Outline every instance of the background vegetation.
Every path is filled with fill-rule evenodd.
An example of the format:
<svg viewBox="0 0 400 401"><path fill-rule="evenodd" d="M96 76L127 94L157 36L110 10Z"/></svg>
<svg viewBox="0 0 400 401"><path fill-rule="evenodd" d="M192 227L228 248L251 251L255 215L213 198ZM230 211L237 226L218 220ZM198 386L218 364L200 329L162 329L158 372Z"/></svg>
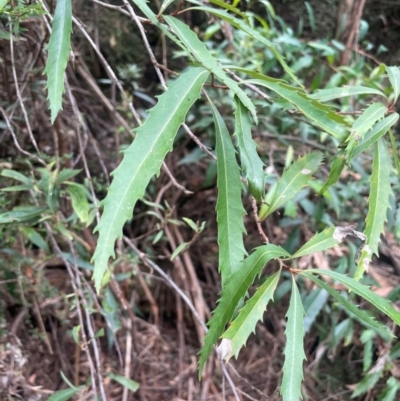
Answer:
<svg viewBox="0 0 400 401"><path fill-rule="evenodd" d="M397 106L400 84L395 30L399 7L381 2L360 2L361 8L345 9L346 2L259 1L199 2L81 1L36 2L0 0L1 15L0 172L0 394L4 399L51 400L83 399L198 400L245 399L299 400L396 400L400 386L398 296L400 288L400 226ZM251 279L240 276L249 270ZM204 324L211 319L207 335ZM125 209L115 207L121 201Z"/></svg>

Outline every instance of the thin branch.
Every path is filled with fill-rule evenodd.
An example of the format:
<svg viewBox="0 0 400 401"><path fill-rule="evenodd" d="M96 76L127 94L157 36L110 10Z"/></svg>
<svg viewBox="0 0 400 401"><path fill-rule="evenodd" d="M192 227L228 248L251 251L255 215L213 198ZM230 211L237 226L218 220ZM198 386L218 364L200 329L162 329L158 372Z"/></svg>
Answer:
<svg viewBox="0 0 400 401"><path fill-rule="evenodd" d="M10 50L11 64L17 97L20 103L22 112L24 116L25 121L29 136L32 143L39 156L36 157L41 160L43 165L45 162L40 158L41 153L34 137L32 131L30 124L28 115L20 92L18 80L16 72L15 64L14 51L14 43L12 30L14 25L10 22Z"/></svg>

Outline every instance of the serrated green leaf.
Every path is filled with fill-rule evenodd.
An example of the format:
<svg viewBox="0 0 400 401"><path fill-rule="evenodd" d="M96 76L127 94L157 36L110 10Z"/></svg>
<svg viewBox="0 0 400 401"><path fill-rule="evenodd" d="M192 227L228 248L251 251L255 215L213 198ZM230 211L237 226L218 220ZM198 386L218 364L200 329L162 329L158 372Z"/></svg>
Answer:
<svg viewBox="0 0 400 401"><path fill-rule="evenodd" d="M48 99L50 104L51 116L51 122L53 123L58 113L62 108L62 96L64 92L64 73L69 59L70 43L70 36L72 32L72 15L71 0L57 0L54 18L52 24L52 31L47 49L48 53L48 57L44 72L47 76Z"/></svg>
<svg viewBox="0 0 400 401"><path fill-rule="evenodd" d="M0 175L4 177L11 178L21 182L30 187L34 186L33 185L33 181L32 178L26 176L14 170L7 169L3 169Z"/></svg>
<svg viewBox="0 0 400 401"><path fill-rule="evenodd" d="M244 32L254 39L257 40L265 46L271 51L286 73L298 84L302 87L303 86L297 77L291 69L286 63L283 57L280 52L277 48L276 45L268 40L257 31L248 25L243 21L233 17L225 11L209 7L203 6L201 7L195 7L191 8L211 13L228 22L232 26Z"/></svg>
<svg viewBox="0 0 400 401"><path fill-rule="evenodd" d="M383 118L387 111L387 107L381 103L373 103L361 114L353 124L351 128L351 133L346 141L347 143L346 152L347 154L346 159L348 163L353 157L353 152L355 148L358 144L364 137L367 132L374 126L376 122Z"/></svg>
<svg viewBox="0 0 400 401"><path fill-rule="evenodd" d="M243 258L246 253L243 242L243 235L245 231L243 220L245 212L242 202L241 195L242 185L240 179L240 170L236 160L235 150L232 143L228 130L220 114L212 102L210 101L214 117L214 122L216 130L217 181L218 195L216 206L218 229L219 259L219 269L220 270L223 284L230 274L235 272L234 269Z"/></svg>
<svg viewBox="0 0 400 401"><path fill-rule="evenodd" d="M346 158L343 150L341 151L340 151L333 157L332 164L328 178L324 185L319 192L319 195L323 195L328 189L338 181L343 170L346 162Z"/></svg>
<svg viewBox="0 0 400 401"><path fill-rule="evenodd" d="M128 389L133 392L135 392L140 388L139 383L136 382L124 376L119 375L112 372L111 372L107 374L108 377L122 385Z"/></svg>
<svg viewBox="0 0 400 401"><path fill-rule="evenodd" d="M373 254L378 254L378 247L381 235L384 230L384 225L387 219L387 211L390 206L390 197L392 194L392 190L390 182L391 162L390 157L382 137L376 144L372 168L372 173L370 179L370 193L368 201L368 213L366 219L366 226L364 232L367 238L366 242L361 252L361 254L355 275L355 279L359 280L363 274L367 270Z"/></svg>
<svg viewBox="0 0 400 401"><path fill-rule="evenodd" d="M328 101L345 97L360 95L368 95L366 94L375 95L379 95L386 98L386 95L382 92L380 90L368 87L358 86L347 86L345 87L319 90L312 94L310 98L317 100L321 102L326 102Z"/></svg>
<svg viewBox="0 0 400 401"><path fill-rule="evenodd" d="M81 386L77 387L69 388L57 391L50 396L47 400L48 401L67 401L69 400L81 390L85 387L84 386Z"/></svg>
<svg viewBox="0 0 400 401"><path fill-rule="evenodd" d="M41 235L33 228L31 227L21 227L20 229L22 233L27 237L30 242L37 246L37 247L42 249L48 253L50 252L48 245Z"/></svg>
<svg viewBox="0 0 400 401"><path fill-rule="evenodd" d="M304 324L303 319L305 312L302 303L300 294L295 281L294 276L292 276L292 291L289 308L286 315L287 319L287 324L285 332L286 338L286 343L284 352L285 358L283 369L283 375L281 391L283 401L298 401L302 399L301 390L301 383L303 379L303 360L306 359L304 351Z"/></svg>
<svg viewBox="0 0 400 401"><path fill-rule="evenodd" d="M279 271L268 277L264 283L259 287L251 299L248 300L245 305L240 311L238 316L231 324L229 328L225 332L222 336L222 338L231 339L231 352L225 359L227 360L234 355L236 359L240 350L245 344L250 334L255 331L256 323L261 320L269 302L273 297L275 291L280 278L281 270Z"/></svg>
<svg viewBox="0 0 400 401"><path fill-rule="evenodd" d="M268 244L259 247L248 257L239 263L239 267L231 269L236 272L228 278L222 290L219 302L213 313L212 317L208 323L209 329L203 341L203 346L200 352L199 369L199 376L201 377L205 363L214 345L223 332L226 324L232 317L240 299L244 296L254 281L255 277L260 273L268 261L282 257L290 257L290 254L281 247L272 244Z"/></svg>
<svg viewBox="0 0 400 401"><path fill-rule="evenodd" d="M299 273L308 278L320 287L323 288L345 308L343 309L362 324L369 328L373 329L380 334L385 340L394 336L389 329L375 320L375 318L367 313L356 305L348 301L339 293L327 284L318 278L313 274L309 271L303 271Z"/></svg>
<svg viewBox="0 0 400 401"><path fill-rule="evenodd" d="M373 128L367 133L363 139L355 148L353 152L353 159L357 156L362 152L366 150L380 138L398 121L399 117L399 113L394 113L384 118L375 124Z"/></svg>
<svg viewBox="0 0 400 401"><path fill-rule="evenodd" d="M392 375L387 381L387 385L385 389L378 395L378 401L395 401L397 392L400 390L400 382L398 382Z"/></svg>
<svg viewBox="0 0 400 401"><path fill-rule="evenodd" d="M150 110L148 118L143 125L136 130L137 135L134 141L124 153L124 157L121 163L113 173L113 180L107 196L103 202L104 210L101 220L96 229L99 233L98 243L93 258L95 265L94 278L97 291L100 290L102 279L107 268L109 258L114 256L114 244L116 239L121 236L124 223L132 216L133 209L138 199L142 197L151 178L158 173L166 154L172 149L173 141L178 129L183 122L188 111L199 96L201 90L209 75L208 71L199 67L190 69L173 82L165 93L160 96L157 104Z"/></svg>
<svg viewBox="0 0 400 401"><path fill-rule="evenodd" d="M305 274L306 272L312 274L316 274L330 277L346 286L346 287L366 300L372 304L378 309L389 317L398 325L400 325L400 313L395 310L391 305L389 301L377 295L373 292L366 286L360 283L354 279L342 274L328 270L312 269L300 272L300 274Z"/></svg>
<svg viewBox="0 0 400 401"><path fill-rule="evenodd" d="M256 79L247 80L246 82L265 87L274 92L292 104L303 114L313 122L317 126L339 140L344 140L347 136L347 128L348 124L344 117L334 112L332 108L321 103L313 99L302 89L288 85L285 81L268 77L262 74L246 69L234 67L230 66L230 69L239 71L248 75Z"/></svg>
<svg viewBox="0 0 400 401"><path fill-rule="evenodd" d="M89 206L86 194L86 190L84 186L80 184L69 182L67 182L68 186L66 189L67 193L70 195L71 199L72 207L78 217L83 223L88 220Z"/></svg>
<svg viewBox="0 0 400 401"><path fill-rule="evenodd" d="M256 123L257 123L257 118L255 106L245 92L239 87L238 83L229 77L219 65L216 59L210 53L206 46L188 26L176 18L169 16L165 16L165 20L180 40L187 48L194 58L212 73L223 83L230 88L231 91L241 100L244 105L251 113Z"/></svg>
<svg viewBox="0 0 400 401"><path fill-rule="evenodd" d="M312 174L315 172L322 161L323 157L322 153L318 152L312 152L300 158L291 165L284 173L273 190L269 192L266 198L267 208L263 208L263 214L259 216L260 220L264 220L266 218L279 208L286 202L295 196L308 182L311 178Z"/></svg>
<svg viewBox="0 0 400 401"><path fill-rule="evenodd" d="M235 97L235 104L236 108L235 113L235 135L238 141L237 145L239 149L241 167L244 171L249 184L249 188L251 193L258 202L261 202L263 196L265 191L265 176L263 167L264 165L257 152L257 145L252 138L251 131L251 121L247 110L239 99Z"/></svg>
<svg viewBox="0 0 400 401"><path fill-rule="evenodd" d="M0 213L0 224L5 224L15 222L23 222L31 220L40 217L41 214L48 210L47 207L31 206L16 206L12 210L8 212Z"/></svg>
<svg viewBox="0 0 400 401"><path fill-rule="evenodd" d="M397 101L400 93L400 68L396 66L388 67L390 66L385 66L391 84L393 88L394 96L394 103Z"/></svg>
<svg viewBox="0 0 400 401"><path fill-rule="evenodd" d="M335 237L335 233L336 227L330 227L321 232L316 234L294 254L293 253L293 258L297 258L303 256L326 250L331 248L337 245L340 241Z"/></svg>

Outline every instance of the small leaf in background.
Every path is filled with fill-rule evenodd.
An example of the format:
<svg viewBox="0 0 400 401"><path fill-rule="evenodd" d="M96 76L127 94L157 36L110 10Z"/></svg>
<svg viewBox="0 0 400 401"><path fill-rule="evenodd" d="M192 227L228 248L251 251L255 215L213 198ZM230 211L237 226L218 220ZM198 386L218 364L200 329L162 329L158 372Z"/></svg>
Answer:
<svg viewBox="0 0 400 401"><path fill-rule="evenodd" d="M338 181L343 170L345 166L346 160L346 158L343 150L337 153L333 158L331 167L328 178L324 185L319 192L319 196L325 193L328 189Z"/></svg>
<svg viewBox="0 0 400 401"><path fill-rule="evenodd" d="M21 227L20 229L24 236L26 236L31 243L35 245L39 248L42 249L48 253L50 252L49 246L43 238L34 228L30 227Z"/></svg>
<svg viewBox="0 0 400 401"><path fill-rule="evenodd" d="M132 217L134 207L138 199L142 198L148 184L153 176L159 173L163 161L167 153L172 150L173 142L179 127L185 120L187 112L200 95L201 90L209 75L208 71L202 68L192 67L171 84L165 93L158 97L158 102L150 111L148 117L142 126L136 129L136 138L124 153L124 158L113 174L113 179L106 197L102 202L104 209L101 219L95 230L99 232L98 243L93 258L95 265L94 276L96 290L100 291L102 279L108 267L108 259L115 256L114 248L116 239L122 235L122 228L126 221Z"/></svg>
<svg viewBox="0 0 400 401"><path fill-rule="evenodd" d="M193 231L197 232L199 231L199 227L197 225L193 220L189 218L183 217L182 220L186 222L190 228L192 228Z"/></svg>
<svg viewBox="0 0 400 401"><path fill-rule="evenodd" d="M71 232L65 227L63 223L59 221L56 225L55 228L63 235L71 241L73 240L73 236Z"/></svg>
<svg viewBox="0 0 400 401"><path fill-rule="evenodd" d="M328 293L325 289L322 288L318 289L312 290L304 300L303 305L305 311L304 324L304 329L305 333L308 333L312 325L326 303L328 298Z"/></svg>
<svg viewBox="0 0 400 401"><path fill-rule="evenodd" d="M315 21L314 12L310 3L306 1L305 4L306 7L312 33L315 33L316 27Z"/></svg>
<svg viewBox="0 0 400 401"><path fill-rule="evenodd" d="M380 242L380 237L384 230L384 224L387 219L387 212L390 205L390 196L393 194L390 181L391 167L392 169L390 157L382 137L376 144L372 167L372 173L370 179L370 192L368 202L368 213L366 219L366 226L364 232L367 238L365 245L362 249L355 275L355 279L359 280L367 270L373 254L378 255L378 246Z"/></svg>
<svg viewBox="0 0 400 401"><path fill-rule="evenodd" d="M255 277L260 273L268 261L282 257L290 257L290 254L280 247L272 244L268 244L259 247L249 256L239 263L238 267L234 268L235 273L230 276L223 287L219 301L208 324L209 328L203 341L203 346L200 352L199 369L199 378L202 375L204 366L209 356L214 345L223 332L226 324L232 317L240 300L244 297L250 286L254 281Z"/></svg>
<svg viewBox="0 0 400 401"><path fill-rule="evenodd" d="M397 392L400 390L400 382L396 380L392 375L387 381L386 383L387 385L385 389L380 393L378 397L378 401L395 401Z"/></svg>
<svg viewBox="0 0 400 401"><path fill-rule="evenodd" d="M213 114L216 133L217 177L217 182L218 194L216 206L218 229L219 261L219 270L221 274L222 285L224 285L226 279L231 273L235 273L235 269L246 254L243 241L243 235L246 231L244 226L243 217L246 213L243 206L241 197L242 185L240 178L240 170L236 160L236 156L234 147L228 131L223 119L213 103L209 99Z"/></svg>
<svg viewBox="0 0 400 401"><path fill-rule="evenodd" d="M363 310L358 306L344 298L342 295L327 284L318 278L313 274L309 271L302 271L300 274L306 277L322 288L326 291L343 306L346 313L353 317L365 326L374 330L384 339L388 341L394 336L388 328L377 321L374 317L370 316L367 312Z"/></svg>
<svg viewBox="0 0 400 401"><path fill-rule="evenodd" d="M69 59L70 43L70 36L72 32L72 15L71 0L57 0L55 12L52 27L52 31L47 49L48 53L48 57L45 70L43 72L47 74L47 78L48 99L50 104L51 116L51 122L53 123L58 113L62 108L62 96L64 92L64 73Z"/></svg>
<svg viewBox="0 0 400 401"><path fill-rule="evenodd" d="M245 305L240 311L238 316L231 324L222 336L225 339L231 339L231 345L230 352L223 357L227 361L234 355L236 359L240 350L245 345L248 338L252 332L255 332L257 322L261 320L268 304L272 299L278 283L279 281L281 271L280 270L267 278L264 283L260 286L252 297L247 301Z"/></svg>
<svg viewBox="0 0 400 401"><path fill-rule="evenodd" d="M367 372L370 368L372 364L373 360L373 339L376 333L372 330L364 330L360 338L361 342L364 344L363 359L363 373Z"/></svg>
<svg viewBox="0 0 400 401"><path fill-rule="evenodd" d="M183 242L175 249L170 258L171 261L175 258L187 248L188 244L187 242Z"/></svg>
<svg viewBox="0 0 400 401"><path fill-rule="evenodd" d="M128 389L133 392L136 392L139 388L140 384L132 380L121 375L115 374L111 372L106 375L109 377L113 380L117 382Z"/></svg>
<svg viewBox="0 0 400 401"><path fill-rule="evenodd" d="M80 334L81 326L79 325L75 326L74 326L71 331L71 334L76 344L80 345Z"/></svg>
<svg viewBox="0 0 400 401"><path fill-rule="evenodd" d="M241 167L244 172L249 184L250 192L259 203L261 201L265 191L265 180L264 165L257 152L257 145L252 137L251 130L251 121L247 110L240 100L235 97L235 135L237 139L237 146L239 150L240 159L241 163Z"/></svg>
<svg viewBox="0 0 400 401"><path fill-rule="evenodd" d="M283 367L283 375L281 391L283 401L298 401L302 399L301 390L301 383L303 379L303 361L306 359L304 351L304 324L303 320L305 312L302 303L300 294L293 275L292 276L292 291L289 308L286 315L287 319L287 323L285 332L286 338L286 343L284 351L285 359Z"/></svg>
<svg viewBox="0 0 400 401"><path fill-rule="evenodd" d="M14 179L23 183L31 188L32 188L33 184L33 182L32 178L26 176L14 170L7 169L3 169L0 174L1 176Z"/></svg>
<svg viewBox="0 0 400 401"><path fill-rule="evenodd" d="M67 401L71 399L74 396L81 390L85 387L83 386L79 386L81 387L73 388L69 388L57 391L48 398L47 401Z"/></svg>
<svg viewBox="0 0 400 401"><path fill-rule="evenodd" d="M88 220L89 206L86 194L86 190L84 186L80 184L69 182L67 182L68 186L66 189L67 193L70 195L71 199L72 207L74 211L78 217L80 221L84 223Z"/></svg>
<svg viewBox="0 0 400 401"><path fill-rule="evenodd" d="M375 386L379 380L382 374L381 370L377 372L372 372L365 375L365 376L356 386L351 396L351 398L355 398L363 394L364 394Z"/></svg>
<svg viewBox="0 0 400 401"><path fill-rule="evenodd" d="M36 219L40 217L43 212L48 211L48 207L30 206L16 206L12 210L8 212L0 213L0 224L5 224L15 222L24 222Z"/></svg>
<svg viewBox="0 0 400 401"><path fill-rule="evenodd" d="M312 174L316 171L322 161L323 155L319 152L312 152L300 158L291 165L283 174L281 178L278 182L273 192L269 192L265 200L268 207L264 212L259 214L259 219L262 221L270 215L298 193L308 182L311 178Z"/></svg>
<svg viewBox="0 0 400 401"><path fill-rule="evenodd" d="M82 171L79 169L74 169L64 168L66 169L62 169L55 179L55 185L61 184L62 183L66 181L80 173Z"/></svg>
<svg viewBox="0 0 400 401"><path fill-rule="evenodd" d="M299 273L302 274L307 273L330 277L346 286L350 290L357 294L369 302L386 315L390 318L398 325L400 325L400 313L393 308L388 300L377 295L366 286L360 283L354 279L342 274L333 271L316 269L309 270L303 271Z"/></svg>
<svg viewBox="0 0 400 401"><path fill-rule="evenodd" d="M381 103L378 102L371 105L365 110L362 115L358 117L351 127L351 133L346 141L347 142L346 153L347 153L346 160L348 163L353 157L353 153L355 148L358 144L364 137L367 132L374 126L376 122L383 118L387 111L387 107Z"/></svg>
<svg viewBox="0 0 400 401"><path fill-rule="evenodd" d="M397 66L391 66L393 67L386 66L386 71L387 71L390 82L393 88L394 98L394 103L396 103L398 99L400 92L400 68Z"/></svg>

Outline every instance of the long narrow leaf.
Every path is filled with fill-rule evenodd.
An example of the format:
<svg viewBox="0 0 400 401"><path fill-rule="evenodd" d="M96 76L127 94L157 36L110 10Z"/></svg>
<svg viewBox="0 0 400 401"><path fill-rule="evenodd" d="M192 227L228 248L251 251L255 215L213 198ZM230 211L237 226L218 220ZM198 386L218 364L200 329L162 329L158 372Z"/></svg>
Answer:
<svg viewBox="0 0 400 401"><path fill-rule="evenodd" d="M394 336L389 329L377 321L371 316L363 310L356 305L351 302L347 301L342 295L327 284L323 281L318 278L313 274L309 271L302 271L300 274L308 278L320 287L323 288L344 307L344 310L349 313L353 316L362 324L369 328L376 330L384 339L388 339Z"/></svg>
<svg viewBox="0 0 400 401"><path fill-rule="evenodd" d="M389 317L398 325L400 325L400 313L395 310L391 305L389 301L377 295L373 292L366 286L360 283L354 279L342 274L333 271L316 269L312 269L310 270L306 270L300 273L302 274L307 273L330 277L346 286L346 287L366 300L372 304L381 311Z"/></svg>
<svg viewBox="0 0 400 401"><path fill-rule="evenodd" d="M196 66L180 76L159 99L158 104L151 109L148 117L144 124L135 131L137 135L133 143L124 153L124 157L121 163L113 173L113 180L107 196L103 202L104 212L96 229L99 233L98 243L93 258L95 264L94 277L96 289L100 291L102 279L107 268L109 258L114 256L114 245L117 238L121 236L123 225L131 217L136 201L142 197L151 178L158 173L166 154L172 149L173 141L178 129L183 122L188 111L199 96L201 90L209 75L208 71Z"/></svg>
<svg viewBox="0 0 400 401"><path fill-rule="evenodd" d="M257 146L251 135L251 121L247 110L239 99L235 97L235 103L236 107L235 114L235 136L237 137L241 166L245 173L249 184L250 191L256 200L260 202L264 194L265 188L264 178L265 176L263 167L264 165L259 156L256 149Z"/></svg>
<svg viewBox="0 0 400 401"><path fill-rule="evenodd" d="M380 138L387 133L389 129L398 121L399 117L399 113L394 113L378 121L374 126L365 136L354 149L352 157L355 157L366 150L372 145Z"/></svg>
<svg viewBox="0 0 400 401"><path fill-rule="evenodd" d="M300 294L295 281L294 276L292 276L292 291L289 308L286 315L287 319L287 324L285 332L286 338L286 344L284 352L285 358L283 369L283 376L281 392L284 401L298 401L302 399L301 390L301 383L303 379L303 360L305 360L304 345L304 324L303 320L305 312L302 303Z"/></svg>
<svg viewBox="0 0 400 401"><path fill-rule="evenodd" d="M225 11L220 10L209 7L204 6L202 7L196 7L190 8L204 11L213 14L222 19L226 21L232 26L244 32L254 39L257 40L269 49L273 54L284 70L295 82L301 86L303 86L297 77L291 69L286 63L283 57L280 52L277 48L276 45L268 40L262 35L257 31L248 25L242 20L233 17Z"/></svg>
<svg viewBox="0 0 400 401"><path fill-rule="evenodd" d="M218 197L216 207L218 227L219 261L219 269L221 273L223 285L228 276L233 273L235 268L243 258L246 253L243 242L243 235L245 231L243 220L245 212L242 202L241 195L242 185L240 179L240 170L236 160L235 150L226 126L220 114L212 102L210 101L213 113L216 130L217 179Z"/></svg>
<svg viewBox="0 0 400 401"><path fill-rule="evenodd" d="M258 248L248 257L239 264L239 268L232 269L236 272L230 276L222 290L219 302L213 313L212 317L208 323L209 329L203 341L203 346L200 352L199 369L199 376L201 377L204 366L211 351L216 342L223 332L226 324L232 316L237 306L239 301L245 294L257 275L261 272L267 262L280 257L290 257L290 254L280 247L272 244L268 244Z"/></svg>
<svg viewBox="0 0 400 401"><path fill-rule="evenodd" d="M347 143L346 151L347 153L347 162L349 162L353 156L353 152L359 141L363 139L366 133L374 126L376 122L383 118L387 111L387 107L381 103L374 103L366 108L361 115L356 119L351 128L351 133L346 141Z"/></svg>
<svg viewBox="0 0 400 401"><path fill-rule="evenodd" d="M372 88L360 86L348 86L348 87L325 89L319 90L311 95L309 97L315 99L321 102L326 102L328 101L345 97L360 95L368 95L366 94L375 95L379 95L386 98L385 94L379 90Z"/></svg>
<svg viewBox="0 0 400 401"><path fill-rule="evenodd" d="M230 78L218 64L216 59L211 54L205 45L189 27L178 19L171 16L165 16L164 18L173 31L190 52L195 59L199 62L227 86L228 86L235 95L238 96L244 105L251 113L255 121L257 122L257 118L255 106L247 95L239 86L237 82Z"/></svg>
<svg viewBox="0 0 400 401"><path fill-rule="evenodd" d="M132 1L143 13L151 22L152 24L153 25L160 29L163 34L170 39L182 49L186 51L188 51L184 45L183 44L183 43L178 40L175 35L170 32L167 26L159 22L157 16L151 9L147 4L145 0L132 0Z"/></svg>
<svg viewBox="0 0 400 401"><path fill-rule="evenodd" d="M71 0L57 0L56 7L52 27L52 31L47 49L48 53L48 57L44 73L46 73L48 78L47 80L48 98L50 104L51 116L51 122L53 123L58 113L62 108L62 96L64 92L64 73L68 62L70 47L70 36L72 32L72 15Z"/></svg>
<svg viewBox="0 0 400 401"><path fill-rule="evenodd" d="M281 178L277 183L273 192L268 194L266 200L268 207L260 217L261 221L266 218L285 203L296 195L300 189L307 185L313 173L315 172L322 161L323 155L319 152L312 152L300 158L289 167L283 174Z"/></svg>
<svg viewBox="0 0 400 401"><path fill-rule="evenodd" d="M292 104L303 114L313 122L317 126L339 140L344 140L347 136L347 128L348 124L344 117L334 112L331 107L325 105L313 99L301 88L290 86L284 81L268 77L262 74L247 69L231 67L231 68L249 75L254 78L245 82L265 87L274 92Z"/></svg>
<svg viewBox="0 0 400 401"><path fill-rule="evenodd" d="M254 332L257 322L262 319L263 315L270 300L272 300L280 277L281 270L268 277L264 283L259 287L253 296L240 311L239 315L231 324L227 331L221 336L231 341L230 345L231 352L227 355L226 360L227 360L234 355L236 359L240 350L245 344L251 333Z"/></svg>
<svg viewBox="0 0 400 401"><path fill-rule="evenodd" d="M376 144L372 168L372 173L370 179L370 193L368 201L368 212L366 220L366 226L364 232L367 238L366 242L361 252L361 255L355 275L356 280L360 279L365 271L367 270L373 254L378 254L378 246L380 241L380 237L384 229L384 224L387 219L387 211L390 206L390 198L392 191L390 182L391 164L390 157L382 137Z"/></svg>

